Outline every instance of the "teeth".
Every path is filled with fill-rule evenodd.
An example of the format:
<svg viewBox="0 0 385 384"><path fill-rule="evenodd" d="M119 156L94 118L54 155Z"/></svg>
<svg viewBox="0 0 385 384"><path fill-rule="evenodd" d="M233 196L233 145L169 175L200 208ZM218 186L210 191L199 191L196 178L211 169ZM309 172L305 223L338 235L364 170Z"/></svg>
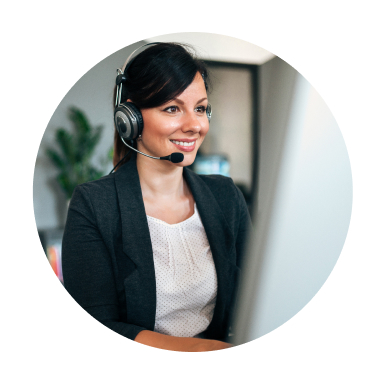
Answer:
<svg viewBox="0 0 385 384"><path fill-rule="evenodd" d="M191 146L195 144L195 140L194 142L187 143L189 142L182 142L173 140L169 140L172 142L178 145L187 146Z"/></svg>

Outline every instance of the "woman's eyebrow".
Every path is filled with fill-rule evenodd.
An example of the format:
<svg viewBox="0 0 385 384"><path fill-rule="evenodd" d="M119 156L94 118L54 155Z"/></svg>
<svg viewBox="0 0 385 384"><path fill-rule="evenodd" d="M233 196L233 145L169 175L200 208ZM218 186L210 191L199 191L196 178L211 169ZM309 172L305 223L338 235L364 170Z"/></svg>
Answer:
<svg viewBox="0 0 385 384"><path fill-rule="evenodd" d="M172 100L182 105L184 105L184 103L181 99L175 98L176 99ZM199 100L198 100L196 104L198 104L207 99L207 97L205 97L203 98Z"/></svg>

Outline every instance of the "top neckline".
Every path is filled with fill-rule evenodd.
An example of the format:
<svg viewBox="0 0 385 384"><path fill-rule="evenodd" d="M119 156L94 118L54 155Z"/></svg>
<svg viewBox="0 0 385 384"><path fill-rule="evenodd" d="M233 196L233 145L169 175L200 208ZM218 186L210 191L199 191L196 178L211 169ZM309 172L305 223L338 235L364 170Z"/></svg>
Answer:
<svg viewBox="0 0 385 384"><path fill-rule="evenodd" d="M194 212L192 216L181 222L173 224L170 224L164 221L153 217L148 215L146 215L148 219L150 219L163 225L170 227L174 227L179 226L185 224L194 218L197 214L196 202L195 204L194 202Z"/></svg>

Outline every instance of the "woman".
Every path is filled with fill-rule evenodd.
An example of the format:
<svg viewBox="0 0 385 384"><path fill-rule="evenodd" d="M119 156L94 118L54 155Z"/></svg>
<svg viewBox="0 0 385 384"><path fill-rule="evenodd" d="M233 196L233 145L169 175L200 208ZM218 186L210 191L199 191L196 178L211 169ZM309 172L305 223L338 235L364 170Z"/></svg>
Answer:
<svg viewBox="0 0 385 384"><path fill-rule="evenodd" d="M234 302L240 260L243 252L250 220L244 198L231 179L217 175L199 176L186 168L193 163L197 152L209 129L207 90L207 71L203 63L195 58L182 44L158 43L149 46L127 64L118 84L123 81L119 94L121 99L133 104L143 118L143 129L130 144L120 137L121 131L115 131L114 161L117 171L99 180L78 186L73 195L69 209L63 241L63 273L65 287L78 303L100 322L126 337L149 346L178 351L206 351L223 349L232 346L226 342L229 331L231 310ZM158 160L132 152L127 144L152 157L162 157L174 152L184 153L183 160L178 163Z"/></svg>

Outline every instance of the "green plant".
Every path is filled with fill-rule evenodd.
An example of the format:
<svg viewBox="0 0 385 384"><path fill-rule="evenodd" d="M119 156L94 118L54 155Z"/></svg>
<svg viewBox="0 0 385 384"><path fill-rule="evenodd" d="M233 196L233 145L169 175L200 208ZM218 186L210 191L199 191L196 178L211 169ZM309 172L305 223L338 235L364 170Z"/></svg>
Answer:
<svg viewBox="0 0 385 384"><path fill-rule="evenodd" d="M70 199L75 188L78 184L97 179L104 175L103 169L95 167L91 162L96 147L100 140L103 129L102 125L94 127L90 124L85 114L79 109L75 107L69 107L68 114L69 119L72 123L72 133L63 128L58 128L55 133L55 138L58 150L50 148L46 151L47 155L55 166L59 169L59 173L56 179L64 191L68 199ZM105 166L112 157L112 149L105 158L101 160L101 165Z"/></svg>

